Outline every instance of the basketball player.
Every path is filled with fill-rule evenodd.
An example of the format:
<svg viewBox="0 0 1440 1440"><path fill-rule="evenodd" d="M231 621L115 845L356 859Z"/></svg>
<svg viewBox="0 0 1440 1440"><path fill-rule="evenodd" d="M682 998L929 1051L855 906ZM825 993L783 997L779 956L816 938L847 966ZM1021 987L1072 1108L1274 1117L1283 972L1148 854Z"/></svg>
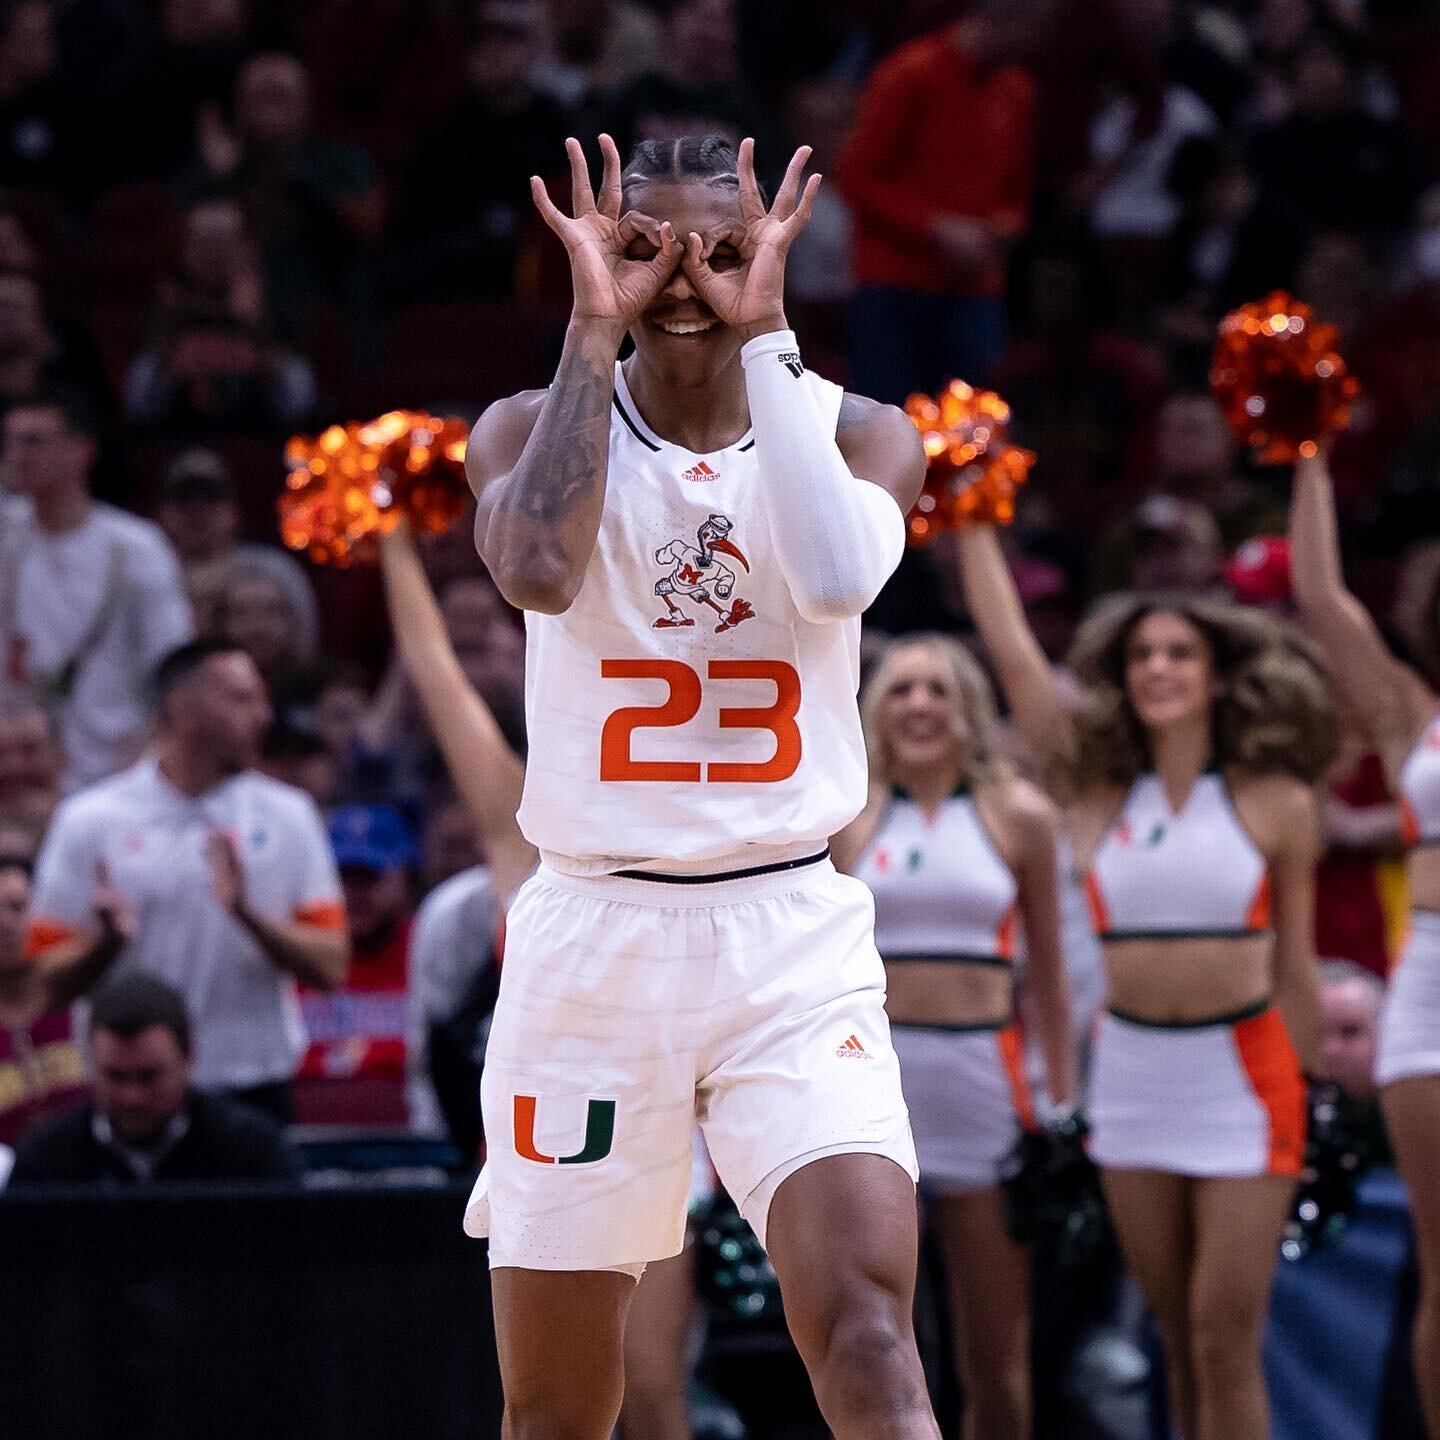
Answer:
<svg viewBox="0 0 1440 1440"><path fill-rule="evenodd" d="M787 1316L828 1424L839 1440L937 1438L910 1323L916 1260L915 1155L887 1028L869 892L831 867L825 841L865 804L867 767L857 708L859 618L895 567L925 464L917 435L901 412L850 396L806 371L783 313L784 257L809 217L819 177L801 184L809 149L798 150L769 209L754 178L753 147L707 138L641 144L624 173L612 140L601 136L604 176L595 195L578 141L569 141L574 217L563 215L533 179L534 203L570 252L573 315L554 384L498 402L477 422L466 459L478 497L477 548L506 597L526 610L529 757L519 821L543 860L508 912L507 957L482 1090L489 1157L467 1212L467 1229L488 1236L509 1436L605 1440L621 1407L623 1327L637 1275L682 1247L693 1127L698 1118L722 1179L769 1250L785 1293ZM627 333L635 354L616 363Z"/></svg>

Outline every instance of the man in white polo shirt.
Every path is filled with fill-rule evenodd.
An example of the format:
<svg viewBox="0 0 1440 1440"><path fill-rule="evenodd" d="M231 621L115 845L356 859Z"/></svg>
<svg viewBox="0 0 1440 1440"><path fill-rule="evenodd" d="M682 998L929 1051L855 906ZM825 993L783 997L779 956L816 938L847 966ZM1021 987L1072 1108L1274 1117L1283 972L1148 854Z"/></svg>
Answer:
<svg viewBox="0 0 1440 1440"><path fill-rule="evenodd" d="M262 678L249 656L228 642L201 639L180 647L162 661L155 676L157 745L134 766L67 799L57 811L37 865L31 934L43 945L72 939L89 921L96 864L102 859L112 882L137 913L137 934L115 963L115 973L139 968L161 976L183 993L194 1027L194 1081L202 1089L223 1090L288 1119L289 1083L307 1043L296 996L296 981L323 990L344 982L349 948L338 878L322 818L310 797L252 769L271 713Z"/></svg>
<svg viewBox="0 0 1440 1440"><path fill-rule="evenodd" d="M64 389L13 405L4 418L3 479L6 495L0 495L0 703L19 697L38 701L58 716L65 755L64 788L67 794L132 762L146 739L148 681L159 659L193 634L191 612L176 556L161 530L150 522L92 499L88 483L97 448L94 418L86 398Z"/></svg>

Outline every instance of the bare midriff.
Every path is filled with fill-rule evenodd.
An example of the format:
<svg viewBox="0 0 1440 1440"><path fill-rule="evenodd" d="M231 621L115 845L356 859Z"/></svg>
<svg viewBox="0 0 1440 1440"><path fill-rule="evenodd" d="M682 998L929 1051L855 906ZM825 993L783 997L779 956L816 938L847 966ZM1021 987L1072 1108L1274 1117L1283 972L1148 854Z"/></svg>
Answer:
<svg viewBox="0 0 1440 1440"><path fill-rule="evenodd" d="M886 965L887 987L887 1012L892 1023L918 1025L1007 1025L1013 1010L1012 975L1009 965L988 965L952 960L908 960Z"/></svg>
<svg viewBox="0 0 1440 1440"><path fill-rule="evenodd" d="M1273 987L1272 970L1273 936L1265 932L1251 937L1188 937L1173 939L1140 938L1103 943L1108 981L1107 1006L1141 1020L1161 1025L1195 1023L1246 1010L1269 1000Z"/></svg>
<svg viewBox="0 0 1440 1440"><path fill-rule="evenodd" d="M1431 844L1411 852L1408 864L1408 878L1412 906L1416 909L1440 912L1440 845Z"/></svg>

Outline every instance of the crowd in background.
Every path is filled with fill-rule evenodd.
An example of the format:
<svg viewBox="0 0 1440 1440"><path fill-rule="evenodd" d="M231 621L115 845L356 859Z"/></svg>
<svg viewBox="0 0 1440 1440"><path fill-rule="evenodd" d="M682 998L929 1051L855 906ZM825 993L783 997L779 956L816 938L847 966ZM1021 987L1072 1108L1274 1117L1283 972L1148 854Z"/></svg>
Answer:
<svg viewBox="0 0 1440 1440"><path fill-rule="evenodd" d="M885 401L961 377L1000 389L1037 461L1006 544L1030 622L1056 659L1092 598L1116 587L1161 587L1287 606L1286 477L1243 455L1205 386L1216 321L1232 306L1287 287L1333 324L1365 394L1334 454L1349 577L1407 657L1440 679L1440 104L1440 6L1424 0L1023 0L972 4L739 0L14 0L0 11L0 951L0 1141L17 1139L33 1098L83 1094L80 1030L50 1017L140 937L188 1009L145 987L98 1006L94 1024L120 1043L101 1084L112 1097L139 1073L239 1095L282 1119L449 1128L469 1155L477 1139L428 1072L454 1062L466 1087L466 1034L493 991L481 854L390 643L375 567L319 568L278 548L275 510L288 434L405 405L472 416L499 395L548 381L569 307L568 266L529 203L531 173L566 193L563 138L755 135L761 169L775 175L802 141L827 183L789 265L791 317L813 368ZM1333 775L1317 928L1320 954L1383 975L1398 939L1399 817L1374 758L1355 743ZM425 547L425 563L464 671L522 749L523 628L480 569L465 522ZM944 545L910 554L866 621L869 634L971 628ZM222 838L193 873L168 866L164 839L199 824ZM190 767L191 793L156 776L153 745ZM112 876L93 857L106 833L135 859ZM207 785L238 773L254 784L208 810ZM252 1137L238 1147L287 1173L293 1160ZM162 1055L124 1052L158 1027ZM121 1134L104 1163L132 1171ZM332 943L348 923L349 967Z"/></svg>

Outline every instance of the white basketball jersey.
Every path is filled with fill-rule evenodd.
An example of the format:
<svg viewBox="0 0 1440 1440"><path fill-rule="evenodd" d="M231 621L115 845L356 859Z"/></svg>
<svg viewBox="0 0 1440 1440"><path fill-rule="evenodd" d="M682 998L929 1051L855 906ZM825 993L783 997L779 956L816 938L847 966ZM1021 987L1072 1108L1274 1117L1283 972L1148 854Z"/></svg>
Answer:
<svg viewBox="0 0 1440 1440"><path fill-rule="evenodd" d="M859 812L866 798L867 770L857 705L859 618L816 625L798 615L773 550L770 518L750 433L721 451L700 456L664 440L645 425L617 364L605 507L594 552L575 601L562 616L527 612L526 709L530 749L519 823L554 868L583 875L634 867L679 873L740 868L813 853ZM839 416L841 389L807 371L803 377L833 420Z"/></svg>

